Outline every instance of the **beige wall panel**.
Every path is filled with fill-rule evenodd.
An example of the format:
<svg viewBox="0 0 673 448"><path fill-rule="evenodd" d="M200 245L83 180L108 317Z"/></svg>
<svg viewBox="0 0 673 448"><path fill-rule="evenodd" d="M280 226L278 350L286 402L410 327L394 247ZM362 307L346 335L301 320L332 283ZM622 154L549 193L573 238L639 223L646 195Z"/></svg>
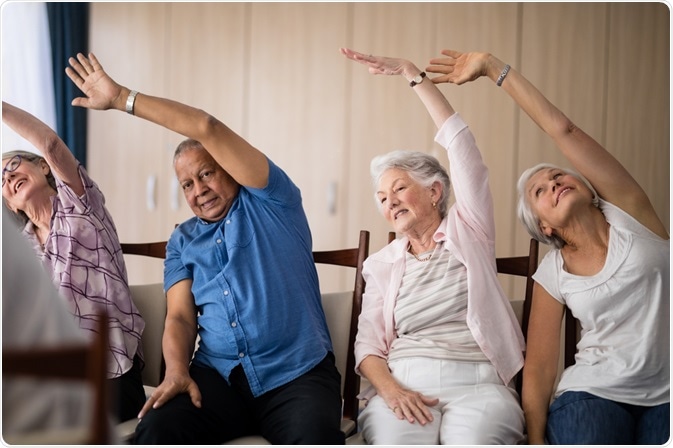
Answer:
<svg viewBox="0 0 673 448"><path fill-rule="evenodd" d="M245 122L244 117L247 82L247 22L250 6L243 3L172 3L168 4L168 36L165 43L167 50L166 83L168 97L208 112L239 134L245 136ZM164 202L164 222L174 225L192 217L193 213L186 203L181 188L175 188L176 179L172 163L174 150L185 137L169 131L168 144L157 152L158 161L164 167L158 189ZM170 205L171 194L178 199L178 210Z"/></svg>
<svg viewBox="0 0 673 448"><path fill-rule="evenodd" d="M518 114L510 98L488 79L483 78L460 86L445 84L439 85L457 111L465 120L474 134L489 170L491 190L493 194L497 232L496 237L496 252L498 256L520 255L526 251L527 245L514 246L514 229L518 225L513 204L516 196L515 185L518 167L516 163L519 149L515 139ZM515 3L441 3L436 18L437 35L433 57L441 57L441 49L452 49L462 51L483 51L492 53L513 65L518 62L517 41L518 14L521 6Z"/></svg>
<svg viewBox="0 0 673 448"><path fill-rule="evenodd" d="M521 63L518 69L553 103L581 128L601 143L606 143L604 138L606 63L607 4L577 3L523 3L523 13ZM542 162L554 163L564 167L571 166L556 148L552 141L526 114L520 111L520 153L517 177L526 169ZM518 226L515 238L517 247L526 247L529 236L522 226ZM548 248L541 244L541 253L546 253Z"/></svg>
<svg viewBox="0 0 673 448"><path fill-rule="evenodd" d="M250 141L288 173L301 189L305 208L313 234L314 248L319 250L357 243L357 233L345 235L342 224L345 204L341 196L348 187L344 183L344 173L347 154L345 146L345 79L346 65L338 53L347 36L347 5L335 3L284 3L280 4L253 4L251 20L250 68L246 75L249 81L249 107L246 111L250 130ZM328 192L331 187L338 194L332 207L328 203Z"/></svg>
<svg viewBox="0 0 673 448"><path fill-rule="evenodd" d="M361 228L368 228L371 232L371 253L386 245L388 231L392 230L376 208L369 173L369 165L372 157L397 149L409 149L429 152L439 155L435 149L433 139L436 129L423 105L405 80L398 76L375 76L368 73L367 68L344 58L351 87L349 94L350 108L348 112L350 139L349 146L351 153L348 170L349 184L355 186L348 191L349 214L346 228L350 234ZM352 48L360 52L410 59L422 70L434 52L434 19L437 8L436 4L426 3L355 3L353 7L352 27L353 31Z"/></svg>
<svg viewBox="0 0 673 448"><path fill-rule="evenodd" d="M347 40L347 4L333 3L281 3L277 4L252 4L249 53L249 69L245 73L249 83L249 104L246 111L250 142L264 152L291 177L301 190L304 206L312 233L314 250L322 250L357 245L359 229L352 229L347 234L343 225L348 205L344 196L349 187L346 175L347 150L345 128L346 106L346 76L347 64L337 51ZM336 269L321 268L319 272L323 290L331 290L352 287L353 278L351 273L343 273Z"/></svg>
<svg viewBox="0 0 673 448"><path fill-rule="evenodd" d="M496 256L525 255L529 246L526 242L516 245L514 235L519 225L515 213L516 190L515 186L518 175L519 146L517 140L518 112L511 98L488 79L482 78L476 81L457 86L452 84L443 84L439 86L469 126L475 136L489 171L489 180L493 197L496 228ZM441 57L441 49L452 49L462 51L482 51L491 53L514 66L519 63L518 42L519 17L522 4L512 3L441 3L436 18L437 34L433 57ZM509 297L522 296L525 289L525 280L502 275L501 281Z"/></svg>
<svg viewBox="0 0 673 448"><path fill-rule="evenodd" d="M660 218L670 230L670 28L670 14L668 5L661 3L610 3L610 25L607 79L606 130L606 146L629 171L647 193Z"/></svg>
<svg viewBox="0 0 673 448"><path fill-rule="evenodd" d="M146 185L149 176L159 176L163 169L161 159L157 160L157 150L165 145L165 132L157 127L117 111L89 111L88 162L90 174L99 185L106 196L106 204L115 221L121 241L132 242L167 239L173 226L163 223L160 198L156 196L157 208L149 211L146 202ZM166 3L91 3L91 31L90 48L113 79L130 88L159 95L165 95L165 18ZM127 264L130 282L149 281L160 281L162 277L162 262L141 260L136 257L128 257Z"/></svg>

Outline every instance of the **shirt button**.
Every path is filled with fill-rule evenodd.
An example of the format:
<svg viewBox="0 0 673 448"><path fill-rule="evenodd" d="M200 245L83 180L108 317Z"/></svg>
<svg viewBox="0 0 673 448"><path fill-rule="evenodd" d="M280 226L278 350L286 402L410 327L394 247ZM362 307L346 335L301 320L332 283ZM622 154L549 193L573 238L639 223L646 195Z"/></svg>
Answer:
<svg viewBox="0 0 673 448"><path fill-rule="evenodd" d="M231 325L231 327L235 327L233 328L237 327L237 323L236 322L232 322Z"/></svg>
<svg viewBox="0 0 673 448"><path fill-rule="evenodd" d="M226 296L230 295L229 294L229 292L230 291L226 290L222 293Z"/></svg>
<svg viewBox="0 0 673 448"><path fill-rule="evenodd" d="M238 356L240 357L238 358L242 358L246 355L245 354L241 352Z"/></svg>
<svg viewBox="0 0 673 448"><path fill-rule="evenodd" d="M230 224L231 222L230 218L229 220L228 218L225 222L226 224Z"/></svg>
<svg viewBox="0 0 673 448"><path fill-rule="evenodd" d="M221 244L222 240L218 238L217 241L216 239L217 244Z"/></svg>

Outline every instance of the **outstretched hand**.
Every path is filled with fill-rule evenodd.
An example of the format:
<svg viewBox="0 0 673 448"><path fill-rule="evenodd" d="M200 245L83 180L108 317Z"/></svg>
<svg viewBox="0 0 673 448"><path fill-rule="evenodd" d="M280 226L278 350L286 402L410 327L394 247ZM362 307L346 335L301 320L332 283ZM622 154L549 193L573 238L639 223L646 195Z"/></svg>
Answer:
<svg viewBox="0 0 673 448"><path fill-rule="evenodd" d="M138 419L142 419L149 410L153 408L159 408L177 395L182 393L186 393L190 396L191 400L195 407L200 408L202 397L197 384L188 374L182 375L174 375L166 374L165 378L148 399L138 415Z"/></svg>
<svg viewBox="0 0 673 448"><path fill-rule="evenodd" d="M453 50L442 50L442 54L446 56L445 58L434 58L429 61L431 65L426 68L427 72L441 74L431 80L435 83L443 83L447 82L459 85L468 82L472 81L482 76L486 75L486 71L489 53L479 53L475 52L465 53Z"/></svg>
<svg viewBox="0 0 673 448"><path fill-rule="evenodd" d="M369 73L373 74L394 75L403 75L406 68L410 67L410 62L406 60L397 58L391 58L380 56L367 55L345 48L340 48L340 52L348 58L368 67Z"/></svg>
<svg viewBox="0 0 673 448"><path fill-rule="evenodd" d="M73 99L71 105L100 110L106 110L112 108L117 104L117 109L121 101L125 104L125 99L121 98L123 88L108 76L93 53L90 53L88 58L79 52L76 59L72 57L69 58L70 67L65 69L67 75L73 82L86 96Z"/></svg>

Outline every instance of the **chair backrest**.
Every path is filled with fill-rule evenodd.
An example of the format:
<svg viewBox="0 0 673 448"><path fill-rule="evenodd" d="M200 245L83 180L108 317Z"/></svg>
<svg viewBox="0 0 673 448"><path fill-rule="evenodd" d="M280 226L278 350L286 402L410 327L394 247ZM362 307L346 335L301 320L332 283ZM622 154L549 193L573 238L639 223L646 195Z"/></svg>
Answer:
<svg viewBox="0 0 673 448"><path fill-rule="evenodd" d="M369 253L369 231L361 230L359 236L358 246L353 248L327 251L317 251L313 252L315 263L348 267L354 268L354 285L352 291L322 294L322 301L335 353L336 365L342 377L343 417L356 422L359 405L357 397L360 387L360 377L355 372L354 344L365 285L362 275L362 266Z"/></svg>
<svg viewBox="0 0 673 448"><path fill-rule="evenodd" d="M142 372L143 385L157 387L163 378L165 371L165 364L162 352L162 340L167 308L166 297L161 283L130 285L132 298L145 322L145 327L141 339L145 366ZM164 259L166 254L166 241L147 243L121 243L122 252L126 255L136 255Z"/></svg>
<svg viewBox="0 0 673 448"><path fill-rule="evenodd" d="M80 381L90 386L93 400L93 414L84 441L67 441L67 436L63 439L64 430L52 432L48 430L33 435L35 441L29 442L31 435L19 436L26 443L58 443L50 439L50 434L57 434L62 443L71 445L85 443L101 445L111 443L108 415L110 410L108 396L107 366L108 344L108 316L103 314L98 322L93 340L86 344L25 348L17 349L2 347L2 369L3 377L19 377L54 380Z"/></svg>

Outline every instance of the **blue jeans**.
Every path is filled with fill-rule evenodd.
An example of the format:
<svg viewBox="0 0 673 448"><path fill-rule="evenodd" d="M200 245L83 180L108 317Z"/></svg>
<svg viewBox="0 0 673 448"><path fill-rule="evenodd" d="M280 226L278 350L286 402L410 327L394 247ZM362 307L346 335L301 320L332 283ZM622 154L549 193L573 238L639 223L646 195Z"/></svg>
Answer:
<svg viewBox="0 0 673 448"><path fill-rule="evenodd" d="M602 444L606 445L631 444L662 445L667 442L670 436L670 403L650 407L625 404L598 397L586 392L569 392L564 393L553 402L549 410L546 431L547 442L551 444Z"/></svg>

